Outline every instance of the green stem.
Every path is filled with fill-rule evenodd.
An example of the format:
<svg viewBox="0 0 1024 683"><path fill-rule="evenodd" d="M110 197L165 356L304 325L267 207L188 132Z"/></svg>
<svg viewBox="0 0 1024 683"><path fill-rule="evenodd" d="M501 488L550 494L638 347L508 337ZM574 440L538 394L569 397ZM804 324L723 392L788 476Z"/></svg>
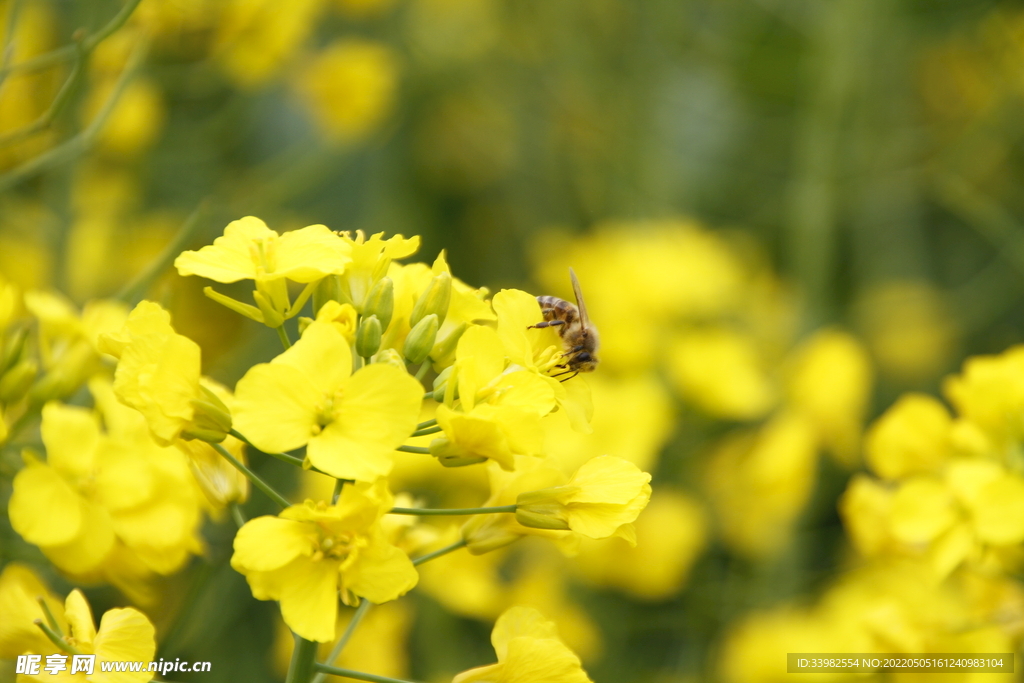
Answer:
<svg viewBox="0 0 1024 683"><path fill-rule="evenodd" d="M326 674L374 683L410 683L409 681L351 670L318 663L314 664L315 669Z"/></svg>
<svg viewBox="0 0 1024 683"><path fill-rule="evenodd" d="M332 649L328 657L327 661L331 666L336 661L352 636L356 628L362 619L369 610L372 604L369 600L363 599L361 603L352 617L343 635ZM313 678L312 683L322 683L326 678L326 674L321 671Z"/></svg>
<svg viewBox="0 0 1024 683"><path fill-rule="evenodd" d="M263 451L254 445L243 435L236 430L232 429L229 434L240 440L253 449L259 452L263 453L288 464L306 469L303 458L285 453ZM311 471L328 476L333 476L315 467L308 467L309 471Z"/></svg>
<svg viewBox="0 0 1024 683"><path fill-rule="evenodd" d="M431 419L417 424L416 429L417 431L438 425L436 419Z"/></svg>
<svg viewBox="0 0 1024 683"><path fill-rule="evenodd" d="M333 492L332 493L332 505L336 504L341 494L343 488L346 483L349 483L349 480L341 479L337 479L335 483Z"/></svg>
<svg viewBox="0 0 1024 683"><path fill-rule="evenodd" d="M70 59L74 57L79 49L75 44L64 46L16 64L5 67L0 73L0 81L12 72L28 72L37 71ZM118 13L101 29L82 40L82 48L89 53L100 43L125 24L141 0L128 0Z"/></svg>
<svg viewBox="0 0 1024 683"><path fill-rule="evenodd" d="M419 557L412 560L413 565L417 566L424 563L459 549L466 546L466 539L460 539L460 540L448 546L446 546L438 550Z"/></svg>
<svg viewBox="0 0 1024 683"><path fill-rule="evenodd" d="M415 379L419 381L422 380L430 366L430 360L428 359L423 362L420 366L415 375Z"/></svg>
<svg viewBox="0 0 1024 683"><path fill-rule="evenodd" d="M433 434L438 433L443 431L441 427L436 426L415 431L411 436L415 437Z"/></svg>
<svg viewBox="0 0 1024 683"><path fill-rule="evenodd" d="M240 471L259 489L283 508L289 507L291 503L251 470L238 460L220 444L216 443L212 443L213 448L216 450L236 468Z"/></svg>
<svg viewBox="0 0 1024 683"><path fill-rule="evenodd" d="M316 666L315 659L318 643L304 639L296 635L294 648L288 673L286 679L286 683L310 683Z"/></svg>
<svg viewBox="0 0 1024 683"><path fill-rule="evenodd" d="M429 516L453 516L470 515L494 513L516 513L517 505L512 505L476 508L447 509L409 508L395 507L390 510L388 514L416 515Z"/></svg>
<svg viewBox="0 0 1024 683"><path fill-rule="evenodd" d="M154 260L115 296L118 300L131 304L137 303L143 296L148 288L185 248L192 239L201 224L201 219L209 203L205 199L186 219L171 242L164 249L158 257Z"/></svg>
<svg viewBox="0 0 1024 683"><path fill-rule="evenodd" d="M37 597L37 601L43 611L46 618L46 621L50 627L58 636L63 637L63 635L55 618L46 601L42 596Z"/></svg>
<svg viewBox="0 0 1024 683"><path fill-rule="evenodd" d="M275 328L281 341L286 351L291 348L292 344L286 331L282 322L282 324Z"/></svg>
<svg viewBox="0 0 1024 683"><path fill-rule="evenodd" d="M10 145L25 139L50 128L56 119L70 101L72 96L82 82L85 71L85 64L87 56L84 50L78 49L78 58L74 64L69 75L54 98L49 108L33 121L0 136L0 146ZM76 42L75 47L80 48L81 44Z"/></svg>
<svg viewBox="0 0 1024 683"><path fill-rule="evenodd" d="M82 653L76 648L67 643L63 638L40 619L36 619L33 623L44 632L45 635L62 651L77 655Z"/></svg>
<svg viewBox="0 0 1024 683"><path fill-rule="evenodd" d="M240 528L245 525L247 521L240 507L237 503L232 503L230 506L232 517L238 527Z"/></svg>
<svg viewBox="0 0 1024 683"><path fill-rule="evenodd" d="M430 454L430 449L425 447L420 447L403 445L396 448L395 450L403 452L425 454Z"/></svg>

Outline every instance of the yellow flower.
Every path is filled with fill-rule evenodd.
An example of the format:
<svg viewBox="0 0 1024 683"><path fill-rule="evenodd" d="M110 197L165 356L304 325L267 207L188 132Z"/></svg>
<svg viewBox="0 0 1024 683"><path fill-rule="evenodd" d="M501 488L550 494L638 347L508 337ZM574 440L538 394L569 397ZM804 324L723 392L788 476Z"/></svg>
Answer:
<svg viewBox="0 0 1024 683"><path fill-rule="evenodd" d="M310 108L317 124L332 138L347 141L364 137L377 128L392 108L398 79L396 57L387 45L366 40L347 39L335 41L302 67L294 86Z"/></svg>
<svg viewBox="0 0 1024 683"><path fill-rule="evenodd" d="M963 372L959 375L948 378L944 384L944 392L956 408L959 414L978 425L1000 445L1010 440L1024 440L1024 356L1024 346L1016 346L999 355L971 357L964 363Z"/></svg>
<svg viewBox="0 0 1024 683"><path fill-rule="evenodd" d="M311 283L328 275L342 273L350 259L350 249L343 239L323 225L313 225L279 235L258 218L249 216L232 222L226 227L223 235L198 251L187 251L176 257L175 266L181 276L196 275L219 282L228 283L249 279L268 282L287 278L298 283Z"/></svg>
<svg viewBox="0 0 1024 683"><path fill-rule="evenodd" d="M936 399L923 394L910 393L899 398L871 427L865 441L866 459L872 470L884 479L899 479L910 475L936 471L952 456L950 439L953 420L946 408Z"/></svg>
<svg viewBox="0 0 1024 683"><path fill-rule="evenodd" d="M269 363L253 366L237 384L235 424L240 432L259 449L269 452L287 451L307 444L307 457L314 466L338 478L371 481L389 472L392 465L391 453L415 430L423 394L423 387L404 371L387 364L368 365L351 375L352 360L349 344L331 323L313 322L295 345Z"/></svg>
<svg viewBox="0 0 1024 683"><path fill-rule="evenodd" d="M864 417L873 383L873 373L870 359L862 344L852 336L839 330L827 329L817 332L796 350L787 384L788 404L807 417L818 432L820 441L841 463L852 466L858 455Z"/></svg>
<svg viewBox="0 0 1024 683"><path fill-rule="evenodd" d="M400 234L383 240L383 232L374 234L367 239L362 231L356 231L354 238L348 231L339 234L351 250L351 263L341 278L340 284L342 301L350 303L361 312L367 295L374 284L388 274L393 260L410 256L418 250L420 245L420 237L405 238Z"/></svg>
<svg viewBox="0 0 1024 683"><path fill-rule="evenodd" d="M753 339L723 327L691 332L680 337L674 343L669 354L669 370L676 385L684 397L712 415L729 419L754 419L765 415L777 401L776 390L770 382L761 364Z"/></svg>
<svg viewBox="0 0 1024 683"><path fill-rule="evenodd" d="M601 539L615 535L627 539L632 546L636 544L635 532L632 523L646 506L651 496L650 475L641 471L632 463L612 456L604 455L592 459L580 467L570 480L562 485L535 491L520 493L517 499L516 519L525 526L548 529L570 529L590 538Z"/></svg>
<svg viewBox="0 0 1024 683"><path fill-rule="evenodd" d="M374 484L358 483L346 486L335 506L310 501L287 508L278 517L264 516L250 521L240 529L235 539L231 566L245 576L257 600L280 600L283 619L301 637L319 642L334 640L339 590L345 604L354 605L362 598L378 603L394 600L414 587L419 576L406 554L386 540L379 520L392 506L393 500L383 479Z"/></svg>
<svg viewBox="0 0 1024 683"><path fill-rule="evenodd" d="M106 398L96 383L93 388L109 431L102 433L97 415L85 409L50 403L43 407L41 434L48 453L45 464L28 456L25 467L16 475L9 510L12 526L25 540L36 545L61 569L75 575L106 571L119 545L127 548L147 572L169 574L181 567L191 554L201 551L198 530L201 519L198 491L182 454L174 448L162 448L153 442L140 415Z"/></svg>
<svg viewBox="0 0 1024 683"><path fill-rule="evenodd" d="M355 339L359 315L355 308L350 304L346 303L342 304L332 300L328 300L317 313L316 321L333 323L348 343L353 343Z"/></svg>
<svg viewBox="0 0 1024 683"><path fill-rule="evenodd" d="M503 469L510 470L514 468L514 458L516 454L527 455L538 455L542 446L542 434L539 415L512 406L500 407L489 405L480 405L468 413L456 412L441 404L437 409L436 417L438 425L444 430L444 437L434 439L430 446L431 454L444 464L450 466L474 464L488 459L498 463Z"/></svg>
<svg viewBox="0 0 1024 683"><path fill-rule="evenodd" d="M590 679L582 668L579 658L559 639L554 624L543 617L537 610L527 607L513 607L504 613L498 620L492 632L492 642L498 658L498 664L476 668L462 673L453 678L453 683L489 683L498 681L505 683L588 683Z"/></svg>
<svg viewBox="0 0 1024 683"><path fill-rule="evenodd" d="M92 612L82 593L75 588L68 596L58 622L68 624L68 630L63 632L63 640L81 654L95 655L94 673L88 676L84 671L73 675L63 672L59 680L87 680L96 683L144 683L152 679L152 674L146 671L130 672L103 673L101 663L123 661L152 662L156 651L155 629L146 616L134 608L112 609L103 614L98 632L95 627ZM55 677L41 668L39 676L23 675L26 681L52 681ZM48 641L48 646L32 654L44 655L63 652Z"/></svg>
<svg viewBox="0 0 1024 683"><path fill-rule="evenodd" d="M560 371L556 366L563 361L563 343L554 328L530 328L544 319L537 298L520 290L502 290L493 297L492 304L497 317L497 332L510 362L540 375L553 390L557 404L564 411L574 429L586 433L591 431L590 423L593 413L593 406L589 386L582 377L576 377L567 382L561 382L550 375Z"/></svg>
<svg viewBox="0 0 1024 683"><path fill-rule="evenodd" d="M508 363L500 337L492 328L474 325L465 331L458 343L455 356L455 375L459 399L464 411L472 411L478 402L487 402L491 404L522 409L543 417L556 408L556 390L550 378Z"/></svg>
<svg viewBox="0 0 1024 683"><path fill-rule="evenodd" d="M154 439L162 445L169 445L180 437L220 441L231 427L230 413L213 392L202 387L200 349L195 342L175 332L171 326L169 313L153 302L142 301L135 307L120 333L104 336L103 349L119 358L114 381L114 390L120 401L144 414Z"/></svg>
<svg viewBox="0 0 1024 683"><path fill-rule="evenodd" d="M0 613L5 617L0 622L0 659L14 659L19 655L29 652L38 653L51 649L52 645L48 638L33 622L37 619L45 619L45 614L37 599L43 599L55 618L62 632L67 630L67 623L63 616L61 602L28 566L12 561L5 566L0 576Z"/></svg>

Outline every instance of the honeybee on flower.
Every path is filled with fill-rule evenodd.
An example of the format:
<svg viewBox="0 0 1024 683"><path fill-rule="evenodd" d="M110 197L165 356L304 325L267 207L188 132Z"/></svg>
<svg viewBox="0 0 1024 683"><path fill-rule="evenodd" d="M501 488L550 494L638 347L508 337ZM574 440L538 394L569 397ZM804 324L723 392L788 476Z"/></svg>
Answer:
<svg viewBox="0 0 1024 683"><path fill-rule="evenodd" d="M541 307L544 321L531 326L531 328L556 327L565 349L563 356L568 359L555 367L565 370L553 376L559 376L572 373L565 381L582 372L591 372L597 368L598 360L595 354L599 344L599 337L595 326L590 322L578 279L571 267L569 271L576 301L575 305L565 300L552 296L538 296L537 300Z"/></svg>

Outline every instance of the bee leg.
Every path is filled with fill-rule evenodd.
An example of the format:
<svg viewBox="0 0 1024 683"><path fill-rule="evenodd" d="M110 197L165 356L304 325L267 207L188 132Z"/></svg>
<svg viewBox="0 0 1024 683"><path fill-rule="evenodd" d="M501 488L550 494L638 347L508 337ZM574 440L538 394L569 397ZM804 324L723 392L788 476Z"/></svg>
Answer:
<svg viewBox="0 0 1024 683"><path fill-rule="evenodd" d="M565 382L575 377L575 376L579 374L578 370L571 375L571 376L561 380L558 381L562 382Z"/></svg>
<svg viewBox="0 0 1024 683"><path fill-rule="evenodd" d="M565 324L565 320L553 320L549 321L544 321L534 325L528 326L527 329L537 328L537 329L550 327Z"/></svg>
<svg viewBox="0 0 1024 683"><path fill-rule="evenodd" d="M583 346L577 346L564 353L560 355L565 356L569 356L579 352L583 350Z"/></svg>

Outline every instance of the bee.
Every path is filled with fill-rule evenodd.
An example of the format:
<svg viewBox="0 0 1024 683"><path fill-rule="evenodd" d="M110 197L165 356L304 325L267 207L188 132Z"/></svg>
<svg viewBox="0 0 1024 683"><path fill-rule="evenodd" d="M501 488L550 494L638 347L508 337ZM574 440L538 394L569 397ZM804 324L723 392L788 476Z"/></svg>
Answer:
<svg viewBox="0 0 1024 683"><path fill-rule="evenodd" d="M598 332L589 319L578 279L571 267L569 271L577 305L553 296L538 296L537 300L541 307L544 321L528 328L539 328L556 327L563 344L565 361L555 367L564 369L564 371L552 376L557 377L571 373L563 382L574 377L581 372L592 372L598 364L598 359L595 354L599 344Z"/></svg>

